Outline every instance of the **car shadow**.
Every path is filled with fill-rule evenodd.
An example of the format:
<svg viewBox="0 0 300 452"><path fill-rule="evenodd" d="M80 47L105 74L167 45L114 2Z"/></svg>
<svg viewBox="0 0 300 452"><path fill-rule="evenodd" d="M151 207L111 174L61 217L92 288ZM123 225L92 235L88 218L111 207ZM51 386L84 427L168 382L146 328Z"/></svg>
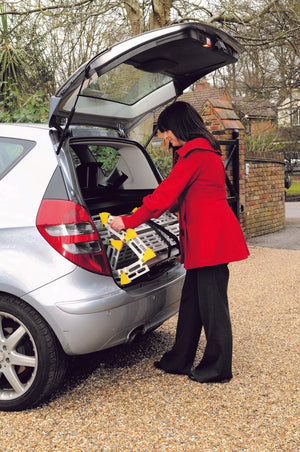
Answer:
<svg viewBox="0 0 300 452"><path fill-rule="evenodd" d="M114 374L120 375L123 371L127 370L143 361L155 360L160 358L162 354L172 346L174 339L174 335L168 332L162 330L158 330L137 336L131 343L124 344L105 350L89 354L71 357L69 359L68 369L63 383L51 397L51 401L53 401L83 384L91 375L95 371L100 370L103 378L113 378Z"/></svg>

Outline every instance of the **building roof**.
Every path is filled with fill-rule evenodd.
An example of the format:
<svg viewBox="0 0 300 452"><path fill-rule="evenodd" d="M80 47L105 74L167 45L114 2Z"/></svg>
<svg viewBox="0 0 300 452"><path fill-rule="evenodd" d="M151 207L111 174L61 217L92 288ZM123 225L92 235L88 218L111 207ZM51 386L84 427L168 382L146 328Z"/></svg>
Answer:
<svg viewBox="0 0 300 452"><path fill-rule="evenodd" d="M250 119L258 118L271 119L276 119L277 115L276 112L276 108L270 101L263 99L253 99L236 97L232 99L232 102L235 110L244 116Z"/></svg>
<svg viewBox="0 0 300 452"><path fill-rule="evenodd" d="M224 121L228 128L237 128L237 121L239 121L241 117L247 117L250 119L261 118L266 119L275 120L277 116L276 112L276 108L270 101L263 99L253 99L237 97L233 98L231 97L225 88L221 88L211 87L209 83L205 80L197 83L194 91L184 92L181 96L177 97L179 101L184 101L189 103L200 113L207 100L212 105L222 121ZM160 110L155 113L154 118L156 121L161 111ZM233 124L229 124L231 120Z"/></svg>
<svg viewBox="0 0 300 452"><path fill-rule="evenodd" d="M211 88L209 83L205 80L197 83L194 91L185 92L180 96L179 96L177 100L184 101L189 103L199 112L202 108L206 100L215 101L221 101L222 99L225 101L229 101L230 97L224 88ZM163 110L161 109L155 113L155 120L159 115L159 113Z"/></svg>

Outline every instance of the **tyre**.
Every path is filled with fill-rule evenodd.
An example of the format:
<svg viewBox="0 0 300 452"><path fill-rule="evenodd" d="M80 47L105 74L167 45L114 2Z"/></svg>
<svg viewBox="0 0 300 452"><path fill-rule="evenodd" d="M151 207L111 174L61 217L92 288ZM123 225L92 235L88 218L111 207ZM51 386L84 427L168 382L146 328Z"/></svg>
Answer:
<svg viewBox="0 0 300 452"><path fill-rule="evenodd" d="M40 315L33 308L14 296L0 294L0 411L18 411L33 407L39 404L49 396L60 384L65 374L67 359L54 333Z"/></svg>

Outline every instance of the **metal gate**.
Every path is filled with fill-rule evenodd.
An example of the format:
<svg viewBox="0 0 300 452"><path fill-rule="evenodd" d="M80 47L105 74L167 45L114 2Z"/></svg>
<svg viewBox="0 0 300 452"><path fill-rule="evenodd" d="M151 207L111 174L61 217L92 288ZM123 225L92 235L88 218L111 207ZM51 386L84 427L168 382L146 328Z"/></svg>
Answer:
<svg viewBox="0 0 300 452"><path fill-rule="evenodd" d="M232 135L232 139L218 140L219 143L225 155L225 159L224 163L226 171L227 200L230 206L238 219L240 219L240 207L239 184L239 174L240 170L239 155L239 134L238 130L233 130Z"/></svg>

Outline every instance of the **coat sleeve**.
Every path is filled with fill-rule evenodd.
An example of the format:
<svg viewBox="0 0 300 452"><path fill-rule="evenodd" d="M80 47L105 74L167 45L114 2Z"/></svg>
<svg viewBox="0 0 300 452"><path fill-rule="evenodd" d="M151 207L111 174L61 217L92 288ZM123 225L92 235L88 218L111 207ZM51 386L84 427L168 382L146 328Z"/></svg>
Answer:
<svg viewBox="0 0 300 452"><path fill-rule="evenodd" d="M186 157L179 159L167 178L162 181L152 194L143 199L143 205L134 213L129 217L122 216L124 224L126 228L134 228L151 218L158 218L161 214L174 206L178 201L179 196L186 191L197 177L200 169L199 164L198 152L193 152Z"/></svg>

